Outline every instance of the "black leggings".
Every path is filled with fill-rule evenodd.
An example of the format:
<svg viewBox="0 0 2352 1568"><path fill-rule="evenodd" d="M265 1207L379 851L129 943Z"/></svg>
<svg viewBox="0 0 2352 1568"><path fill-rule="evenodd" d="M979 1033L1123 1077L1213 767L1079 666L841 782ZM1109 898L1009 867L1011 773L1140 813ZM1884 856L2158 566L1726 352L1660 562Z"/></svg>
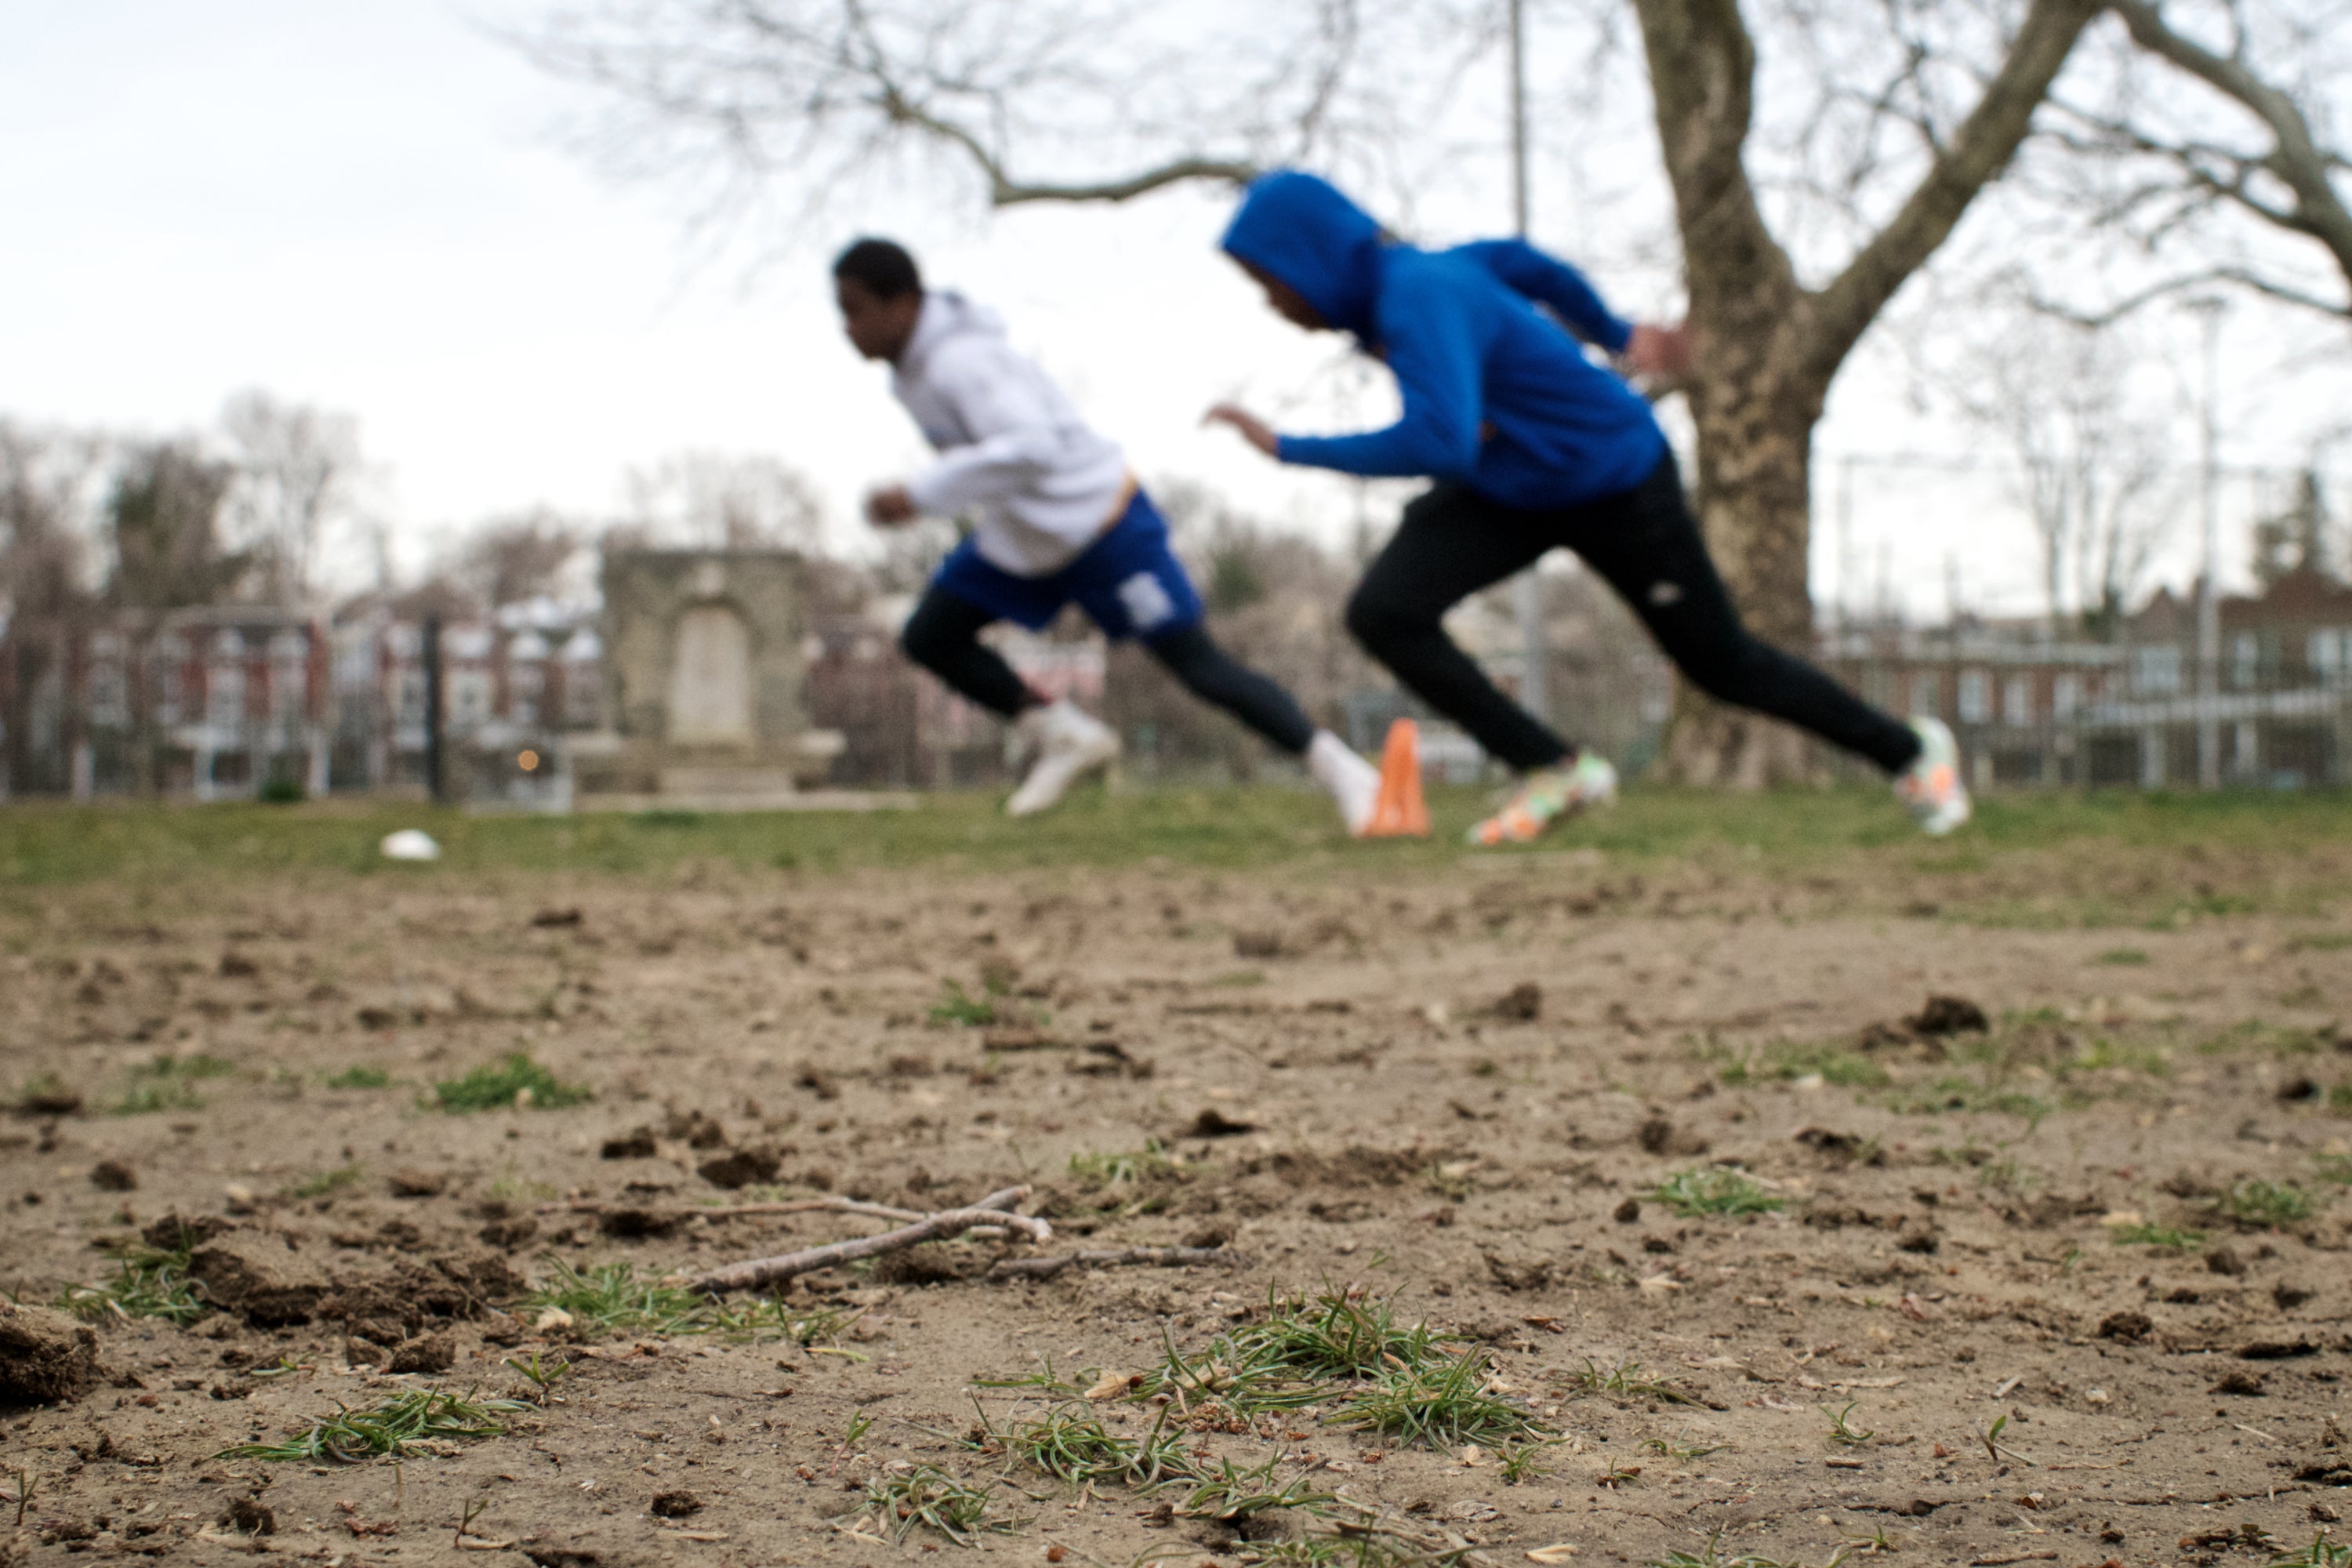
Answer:
<svg viewBox="0 0 2352 1568"><path fill-rule="evenodd" d="M908 656L966 698L1011 720L1039 700L998 653L977 640L977 634L998 617L935 584L930 586L902 630L901 644ZM1224 710L1287 752L1303 755L1313 739L1315 728L1289 694L1272 679L1236 662L1198 624L1142 641L1148 651L1196 697Z"/></svg>
<svg viewBox="0 0 2352 1568"><path fill-rule="evenodd" d="M1504 507L1455 482L1442 482L1407 505L1398 531L1371 565L1347 605L1347 625L1364 647L1433 708L1463 725L1487 752L1519 771L1552 766L1573 755L1572 747L1498 689L1443 630L1440 616L1466 595L1527 569L1554 546L1572 549L1617 592L1687 678L1712 697L1782 719L1897 773L1917 756L1920 745L1909 725L1866 704L1818 668L1751 636L1744 627L1715 568L1669 456L1635 489L1573 507L1536 512Z"/></svg>

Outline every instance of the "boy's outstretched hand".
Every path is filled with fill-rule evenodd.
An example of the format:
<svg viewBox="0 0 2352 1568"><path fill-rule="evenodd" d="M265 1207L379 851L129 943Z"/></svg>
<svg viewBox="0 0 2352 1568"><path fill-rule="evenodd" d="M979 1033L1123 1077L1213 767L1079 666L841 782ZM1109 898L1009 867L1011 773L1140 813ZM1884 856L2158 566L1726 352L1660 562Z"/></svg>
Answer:
<svg viewBox="0 0 2352 1568"><path fill-rule="evenodd" d="M1692 358L1686 322L1670 326L1650 323L1636 323L1621 362L1627 374L1666 384L1678 383L1687 374Z"/></svg>
<svg viewBox="0 0 2352 1568"><path fill-rule="evenodd" d="M1202 424L1223 423L1231 426L1250 444L1269 457L1278 455L1278 438L1272 427L1255 416L1234 405L1221 403L1212 407L1203 417Z"/></svg>
<svg viewBox="0 0 2352 1568"><path fill-rule="evenodd" d="M918 509L903 484L877 488L866 495L864 510L868 521L878 526L894 526L913 521L918 516Z"/></svg>

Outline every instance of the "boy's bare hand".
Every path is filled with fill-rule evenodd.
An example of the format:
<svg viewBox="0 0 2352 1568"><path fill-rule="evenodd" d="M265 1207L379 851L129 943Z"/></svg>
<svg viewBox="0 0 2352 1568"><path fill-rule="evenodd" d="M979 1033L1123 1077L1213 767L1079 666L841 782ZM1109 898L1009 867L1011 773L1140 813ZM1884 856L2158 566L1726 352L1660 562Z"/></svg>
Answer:
<svg viewBox="0 0 2352 1568"><path fill-rule="evenodd" d="M1234 405L1219 404L1207 410L1202 424L1223 423L1234 428L1250 444L1269 457L1277 456L1279 440L1272 427L1255 416Z"/></svg>
<svg viewBox="0 0 2352 1568"><path fill-rule="evenodd" d="M1636 324L1621 362L1627 374L1665 383L1680 382L1688 373L1691 357L1687 323L1670 326L1650 323Z"/></svg>
<svg viewBox="0 0 2352 1568"><path fill-rule="evenodd" d="M871 523L879 526L895 526L913 521L918 515L918 510L904 485L891 485L878 488L869 492L865 500L865 515Z"/></svg>

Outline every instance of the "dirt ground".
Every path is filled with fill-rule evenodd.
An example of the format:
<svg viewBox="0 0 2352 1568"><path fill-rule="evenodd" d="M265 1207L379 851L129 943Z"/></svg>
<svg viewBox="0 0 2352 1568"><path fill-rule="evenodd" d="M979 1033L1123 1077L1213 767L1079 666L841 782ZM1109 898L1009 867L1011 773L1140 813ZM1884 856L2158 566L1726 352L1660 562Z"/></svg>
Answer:
<svg viewBox="0 0 2352 1568"><path fill-rule="evenodd" d="M0 1414L0 1562L270 1552L327 1562L454 1560L583 1565L866 1562L963 1550L919 1526L894 1543L861 1508L866 1481L927 1465L993 1492L985 1551L1051 1563L1405 1562L1475 1547L1487 1563L1828 1562L1843 1547L1934 1563L2257 1562L2308 1545L2352 1503L2344 1379L2352 1370L2352 902L2085 930L1972 923L1857 872L1791 879L1725 863L1642 865L1570 849L1384 879L1370 870L1113 869L242 881L143 898L110 886L26 891L0 923L0 1088L24 1102L0 1128L0 1286L28 1305L115 1278L115 1251L166 1215L192 1222L202 1312L185 1324L97 1309L97 1382L78 1398ZM1273 1414L1085 1394L1265 1318L1269 1299L1330 1292L1451 1335L1537 1436L1428 1448L1350 1424L1354 1384ZM1021 1184L1055 1241L963 1240L801 1279L782 1297L803 1334L609 1332L527 1303L529 1284L622 1260L649 1280L887 1227L849 1214L680 1214L708 1205L832 1193L928 1211ZM1200 1468L1224 1458L1359 1503L1192 1518L1177 1490L1060 1484L1003 1447L1060 1401L1131 1438L1173 1418ZM501 1435L423 1446L398 1463L271 1462L221 1452L426 1386L524 1401ZM431 1105L433 1087L520 1050L593 1099L457 1114ZM1224 1262L987 1279L1001 1258L1147 1244L1220 1248ZM1730 1168L1763 1208L1686 1215L1653 1193L1679 1174ZM544 1394L514 1368L571 1364ZM1394 1527L1334 1542L1330 1519Z"/></svg>

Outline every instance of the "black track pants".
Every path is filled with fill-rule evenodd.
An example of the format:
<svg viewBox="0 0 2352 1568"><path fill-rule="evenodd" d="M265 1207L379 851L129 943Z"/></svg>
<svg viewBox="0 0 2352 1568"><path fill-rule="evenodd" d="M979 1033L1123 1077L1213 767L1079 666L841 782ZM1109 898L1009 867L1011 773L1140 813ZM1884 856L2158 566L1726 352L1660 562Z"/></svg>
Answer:
<svg viewBox="0 0 2352 1568"><path fill-rule="evenodd" d="M1035 695L996 651L977 640L977 634L996 617L936 584L930 587L904 627L900 641L907 655L972 701L1010 720L1036 702ZM1227 712L1288 753L1304 754L1313 738L1314 726L1287 692L1269 678L1234 660L1198 624L1144 641L1146 649L1196 697Z"/></svg>
<svg viewBox="0 0 2352 1568"><path fill-rule="evenodd" d="M1363 647L1433 709L1460 723L1488 752L1519 772L1558 764L1573 753L1568 743L1500 691L1444 631L1440 617L1461 599L1529 567L1552 547L1570 548L1624 600L1688 679L1715 698L1782 719L1897 773L1918 755L1918 741L1907 724L1870 706L1810 663L1757 639L1745 629L1710 559L1670 456L1640 486L1573 508L1532 511L1504 507L1456 482L1442 482L1407 505L1397 533L1372 563L1348 605L1346 624Z"/></svg>

